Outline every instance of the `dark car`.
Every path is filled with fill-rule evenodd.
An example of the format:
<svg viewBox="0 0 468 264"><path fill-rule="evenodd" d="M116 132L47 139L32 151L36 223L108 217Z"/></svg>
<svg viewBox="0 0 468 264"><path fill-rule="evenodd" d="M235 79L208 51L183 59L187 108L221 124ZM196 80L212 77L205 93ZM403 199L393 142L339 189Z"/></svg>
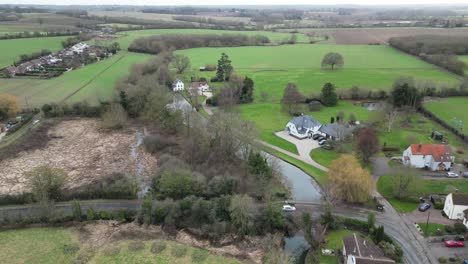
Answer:
<svg viewBox="0 0 468 264"><path fill-rule="evenodd" d="M465 178L468 178L468 172L463 172L462 176Z"/></svg>
<svg viewBox="0 0 468 264"><path fill-rule="evenodd" d="M419 211L424 212L428 210L431 206L429 203L422 203L418 208Z"/></svg>
<svg viewBox="0 0 468 264"><path fill-rule="evenodd" d="M320 137L322 136L319 134L313 134L312 137L313 140L316 140Z"/></svg>

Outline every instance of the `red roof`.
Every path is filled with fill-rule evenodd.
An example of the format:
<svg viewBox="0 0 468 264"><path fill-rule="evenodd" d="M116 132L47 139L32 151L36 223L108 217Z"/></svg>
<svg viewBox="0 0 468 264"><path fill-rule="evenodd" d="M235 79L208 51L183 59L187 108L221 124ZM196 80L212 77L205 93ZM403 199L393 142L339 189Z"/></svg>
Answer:
<svg viewBox="0 0 468 264"><path fill-rule="evenodd" d="M438 144L410 144L412 156L413 155L432 155L435 161L443 162L447 162L452 161L452 159L453 155L450 147L446 145Z"/></svg>

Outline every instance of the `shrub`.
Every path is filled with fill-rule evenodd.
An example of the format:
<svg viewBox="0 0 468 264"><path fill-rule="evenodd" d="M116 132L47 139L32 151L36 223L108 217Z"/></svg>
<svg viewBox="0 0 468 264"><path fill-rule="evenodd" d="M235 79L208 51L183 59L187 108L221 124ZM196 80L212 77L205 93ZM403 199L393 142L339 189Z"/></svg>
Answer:
<svg viewBox="0 0 468 264"><path fill-rule="evenodd" d="M95 220L99 219L99 217L97 213L93 208L89 208L87 211L86 215L86 219L89 221Z"/></svg>
<svg viewBox="0 0 468 264"><path fill-rule="evenodd" d="M66 254L73 254L77 253L80 249L79 245L73 244L64 244L62 249L65 255Z"/></svg>
<svg viewBox="0 0 468 264"><path fill-rule="evenodd" d="M441 258L438 258L439 263L444 264L442 263L447 263L447 258L443 257L439 257Z"/></svg>
<svg viewBox="0 0 468 264"><path fill-rule="evenodd" d="M155 134L157 135L146 136L143 141L143 145L144 145L146 151L153 154L157 153L157 151L161 151L168 147L173 146L177 144L173 139L165 137L160 136L162 135Z"/></svg>
<svg viewBox="0 0 468 264"><path fill-rule="evenodd" d="M127 122L128 117L126 112L123 107L119 104L112 104L109 108L103 115L101 124L102 128L107 129L119 129L123 127L124 127Z"/></svg>
<svg viewBox="0 0 468 264"><path fill-rule="evenodd" d="M158 241L153 242L151 246L151 252L155 254L157 254L165 250L166 246L166 242L161 240L156 240Z"/></svg>
<svg viewBox="0 0 468 264"><path fill-rule="evenodd" d="M77 257L72 262L72 264L85 264L89 262L94 256L95 255L95 251L93 249L89 248L86 249L81 251Z"/></svg>
<svg viewBox="0 0 468 264"><path fill-rule="evenodd" d="M197 263L201 263L205 261L208 257L208 252L206 250L198 249L194 249L192 253L191 259L192 257L192 262Z"/></svg>
<svg viewBox="0 0 468 264"><path fill-rule="evenodd" d="M171 255L175 257L180 258L186 255L187 251L187 247L183 245L175 245L172 247L171 254Z"/></svg>
<svg viewBox="0 0 468 264"><path fill-rule="evenodd" d="M99 214L99 218L103 220L110 220L112 217L111 213L106 211L100 211Z"/></svg>
<svg viewBox="0 0 468 264"><path fill-rule="evenodd" d="M143 250L145 248L145 244L141 241L133 241L128 244L128 250L133 252Z"/></svg>
<svg viewBox="0 0 468 264"><path fill-rule="evenodd" d="M205 71L215 71L217 68L218 67L214 64L206 64L205 67Z"/></svg>
<svg viewBox="0 0 468 264"><path fill-rule="evenodd" d="M453 225L454 231L457 234L465 234L467 231L467 229L465 225L461 223L456 223Z"/></svg>
<svg viewBox="0 0 468 264"><path fill-rule="evenodd" d="M120 248L116 246L112 246L114 247L108 247L103 250L103 254L106 256L114 256L120 253Z"/></svg>
<svg viewBox="0 0 468 264"><path fill-rule="evenodd" d="M448 225L447 224L444 228L446 232L450 234L454 233L454 231L455 231L453 226Z"/></svg>

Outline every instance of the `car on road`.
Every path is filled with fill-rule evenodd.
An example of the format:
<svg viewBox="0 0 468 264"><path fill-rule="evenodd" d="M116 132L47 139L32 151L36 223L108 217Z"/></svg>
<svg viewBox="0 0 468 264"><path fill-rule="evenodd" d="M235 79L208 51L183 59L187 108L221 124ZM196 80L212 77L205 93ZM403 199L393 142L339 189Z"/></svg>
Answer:
<svg viewBox="0 0 468 264"><path fill-rule="evenodd" d="M418 208L419 211L424 212L428 210L431 206L429 203L422 203Z"/></svg>
<svg viewBox="0 0 468 264"><path fill-rule="evenodd" d="M319 141L318 144L320 145L324 145L326 143L326 139L323 139Z"/></svg>
<svg viewBox="0 0 468 264"><path fill-rule="evenodd" d="M445 175L446 177L451 178L457 178L459 175L457 173L451 172L447 172Z"/></svg>
<svg viewBox="0 0 468 264"><path fill-rule="evenodd" d="M444 243L446 247L464 247L464 243L463 241L449 240L450 241L445 241Z"/></svg>
<svg viewBox="0 0 468 264"><path fill-rule="evenodd" d="M468 170L467 172L463 172L462 176L465 178L468 178Z"/></svg>
<svg viewBox="0 0 468 264"><path fill-rule="evenodd" d="M296 211L296 207L295 207L291 205L283 205L282 210L282 211L287 212L292 212Z"/></svg>

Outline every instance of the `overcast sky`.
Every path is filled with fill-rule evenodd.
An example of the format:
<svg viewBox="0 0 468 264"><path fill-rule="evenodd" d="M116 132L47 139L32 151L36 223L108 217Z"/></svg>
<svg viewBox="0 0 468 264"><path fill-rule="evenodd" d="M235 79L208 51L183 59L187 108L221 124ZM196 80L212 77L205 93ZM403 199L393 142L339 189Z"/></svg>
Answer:
<svg viewBox="0 0 468 264"><path fill-rule="evenodd" d="M468 5L468 0L387 0L322 0L315 1L307 0L225 0L221 1L217 0L0 0L0 4L44 4L49 5L53 4L66 5L297 5L336 5L344 4L367 5L424 5L441 4L445 5L456 4L463 4Z"/></svg>

